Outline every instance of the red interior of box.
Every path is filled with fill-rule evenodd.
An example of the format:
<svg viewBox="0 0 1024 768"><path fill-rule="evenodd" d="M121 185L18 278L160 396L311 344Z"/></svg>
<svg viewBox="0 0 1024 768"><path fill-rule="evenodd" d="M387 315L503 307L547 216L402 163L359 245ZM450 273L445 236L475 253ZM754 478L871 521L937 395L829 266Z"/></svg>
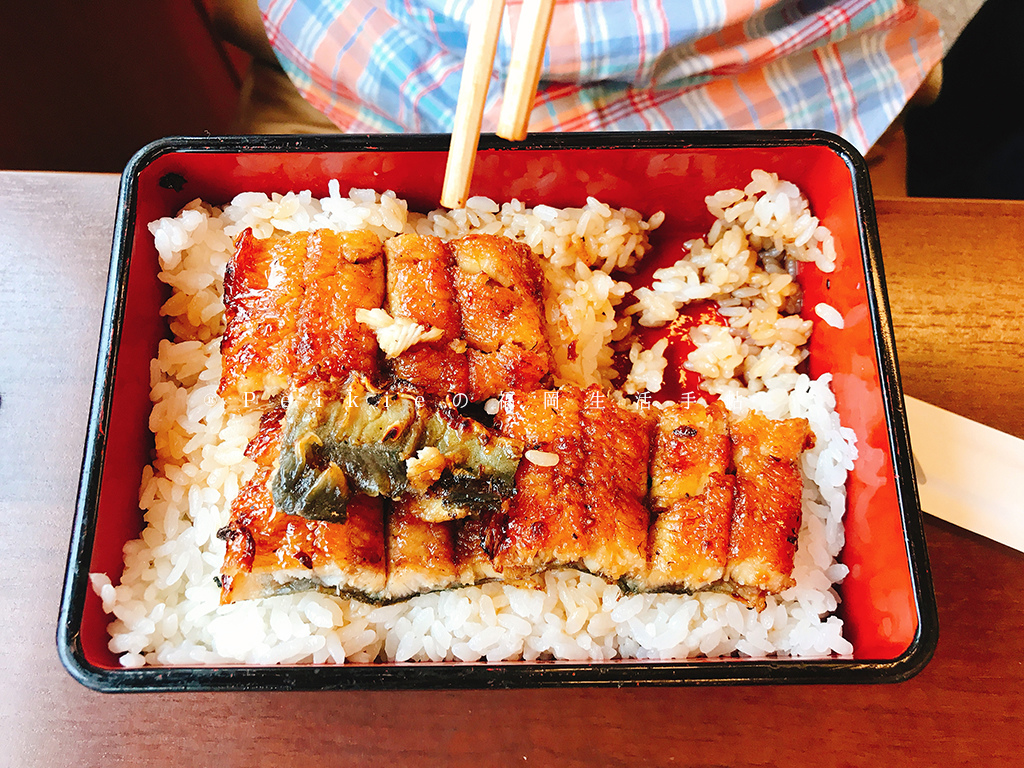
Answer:
<svg viewBox="0 0 1024 768"><path fill-rule="evenodd" d="M798 184L811 201L812 211L834 232L839 256L836 271L829 275L805 268L800 276L806 293L805 312L822 300L837 308L845 317L844 330L817 321L811 344L810 375L831 371L841 421L857 433L859 457L850 478L845 547L841 558L851 572L840 588L842 603L839 610L858 659L892 660L911 646L918 628L916 604L895 482L889 432L883 406L851 172L842 157L826 146L786 146L770 148L655 148L551 150L483 150L478 157L472 192L502 201L517 197L528 205L580 206L591 195L613 206L630 206L647 215L662 209L669 218L652 239L656 247L647 258L662 267L675 261L685 240L705 234L712 221L704 206L704 197L720 189L745 186L753 168L769 170ZM282 192L309 189L317 196L326 196L328 179L339 178L343 192L352 187L395 190L416 211L437 208L446 153L360 151L348 153L252 153L172 152L159 157L140 172L131 262L112 401L90 571L108 573L116 584L122 569L122 545L139 534L143 520L137 504L141 472L151 453L148 386L150 361L167 330L157 311L168 292L156 279L157 255L146 226L154 218L173 215L194 197L221 204L242 191ZM81 629L82 648L89 663L105 669L119 668L115 657L107 648L106 617L96 596L89 589ZM179 192L160 181L170 172L185 181Z"/></svg>

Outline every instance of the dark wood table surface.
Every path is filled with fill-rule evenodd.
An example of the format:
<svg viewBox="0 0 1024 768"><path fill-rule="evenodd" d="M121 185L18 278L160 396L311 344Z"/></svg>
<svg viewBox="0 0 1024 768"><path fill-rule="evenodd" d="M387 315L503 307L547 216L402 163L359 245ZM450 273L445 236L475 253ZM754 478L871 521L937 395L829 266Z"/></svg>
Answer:
<svg viewBox="0 0 1024 768"><path fill-rule="evenodd" d="M0 560L5 570L0 610L0 765L35 766L143 764L252 766L317 765L544 765L631 766L659 764L762 765L1019 764L1024 757L1024 632L1020 596L1024 591L1024 555L928 517L926 530L940 617L940 639L934 659L917 677L897 685L415 692L239 693L103 695L83 688L64 671L56 654L55 629L85 432L117 187L116 176L0 172ZM906 393L1024 438L1024 366L1021 353L1024 278L1024 203L884 198L876 206Z"/></svg>

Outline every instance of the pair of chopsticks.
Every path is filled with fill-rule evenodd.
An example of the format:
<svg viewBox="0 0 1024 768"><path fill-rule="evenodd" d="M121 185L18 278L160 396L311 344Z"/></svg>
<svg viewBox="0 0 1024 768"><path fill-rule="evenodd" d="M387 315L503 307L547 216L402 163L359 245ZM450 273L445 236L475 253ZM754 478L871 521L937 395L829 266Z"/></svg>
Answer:
<svg viewBox="0 0 1024 768"><path fill-rule="evenodd" d="M463 207L467 200L479 140L483 111L498 41L505 0L476 0L474 11L477 15L470 24L465 62L462 74L440 204L450 209ZM516 30L509 70L497 130L497 136L513 141L520 141L526 137L529 119L539 82L546 42L556 0L524 0Z"/></svg>

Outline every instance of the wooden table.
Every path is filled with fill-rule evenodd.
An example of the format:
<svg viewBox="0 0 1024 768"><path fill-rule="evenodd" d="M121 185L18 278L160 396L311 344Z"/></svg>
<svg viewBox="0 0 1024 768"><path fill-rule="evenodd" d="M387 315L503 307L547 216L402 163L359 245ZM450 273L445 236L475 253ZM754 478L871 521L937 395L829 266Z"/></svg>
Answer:
<svg viewBox="0 0 1024 768"><path fill-rule="evenodd" d="M549 764L586 766L668 764L944 764L952 760L985 765L1019 760L1024 752L1024 638L1020 596L1024 590L1024 555L932 519L926 530L941 622L938 652L920 676L900 685L367 693L162 694L102 695L81 687L62 669L55 649L55 626L82 451L117 186L116 176L0 173L0 438L5 449L0 468L0 554L7 580L0 602L0 765L211 764L214 751L222 765L446 765ZM1024 378L1020 352L1024 254L1024 203L888 199L877 203L882 242L906 392L1024 438Z"/></svg>

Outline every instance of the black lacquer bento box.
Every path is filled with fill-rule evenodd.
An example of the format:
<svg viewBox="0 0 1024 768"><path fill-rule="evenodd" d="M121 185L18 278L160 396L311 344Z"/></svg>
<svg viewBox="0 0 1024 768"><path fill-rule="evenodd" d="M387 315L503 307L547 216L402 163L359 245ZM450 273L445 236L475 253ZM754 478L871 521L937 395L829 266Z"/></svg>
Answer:
<svg viewBox="0 0 1024 768"><path fill-rule="evenodd" d="M847 318L843 330L818 322L810 344L809 375L831 370L841 422L856 431L860 455L849 478L843 562L851 571L838 589L845 636L855 648L851 658L765 659L735 657L673 661L372 663L332 665L123 668L108 647L108 617L89 585L89 572L122 573L122 545L139 535L143 523L138 501L141 474L153 451L149 428L149 364L169 329L158 311L169 291L157 278L157 255L146 223L175 213L194 198L224 204L241 191L281 192L311 189L314 196L326 196L329 179L338 179L342 187L393 189L417 211L437 209L449 143L446 136L384 135L375 136L170 138L148 145L132 159L122 178L91 410L58 629L59 654L70 673L84 685L103 691L376 689L771 683L858 683L902 681L919 671L935 652L938 628L867 167L855 149L832 133L804 132L689 132L535 135L515 145L492 136L482 136L471 193L501 201L516 197L528 205L581 206L589 194L611 205L666 212L667 221L651 238L662 249L704 233L709 223L703 197L720 189L745 186L753 168L770 170L797 184L836 239L839 261L830 275L808 269L801 277L807 307L824 298Z"/></svg>

